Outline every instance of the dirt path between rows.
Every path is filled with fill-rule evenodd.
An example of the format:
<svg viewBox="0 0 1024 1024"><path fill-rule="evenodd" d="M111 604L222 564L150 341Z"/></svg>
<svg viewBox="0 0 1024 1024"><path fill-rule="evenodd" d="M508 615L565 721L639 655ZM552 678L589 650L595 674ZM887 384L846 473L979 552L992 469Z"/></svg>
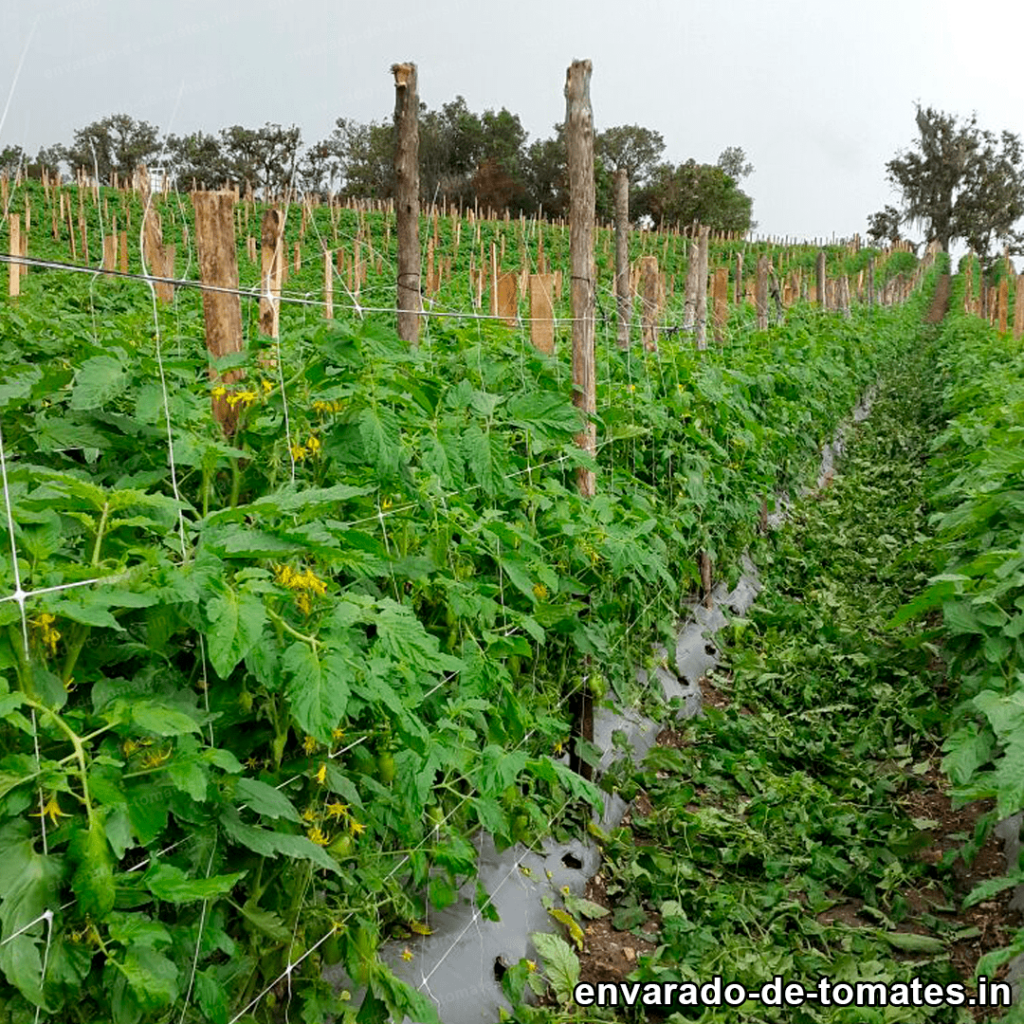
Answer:
<svg viewBox="0 0 1024 1024"><path fill-rule="evenodd" d="M930 307L925 318L925 324L938 324L943 320L948 310L951 290L951 276L947 274L939 277Z"/></svg>

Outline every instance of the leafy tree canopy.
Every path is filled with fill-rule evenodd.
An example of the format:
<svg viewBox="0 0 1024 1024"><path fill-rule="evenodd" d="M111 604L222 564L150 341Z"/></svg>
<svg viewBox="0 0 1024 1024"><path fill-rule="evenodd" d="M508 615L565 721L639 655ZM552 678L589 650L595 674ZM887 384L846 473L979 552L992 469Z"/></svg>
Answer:
<svg viewBox="0 0 1024 1024"><path fill-rule="evenodd" d="M988 264L997 246L1006 245L1012 253L1024 253L1024 235L1014 227L1024 214L1024 170L1020 137L1004 130L999 136L978 127L976 114L966 119L918 105L915 117L918 134L911 147L886 163L887 179L900 194L899 224L922 224L928 241L937 241L945 251L955 240L964 240ZM894 207L888 207L870 219L872 237L892 237Z"/></svg>

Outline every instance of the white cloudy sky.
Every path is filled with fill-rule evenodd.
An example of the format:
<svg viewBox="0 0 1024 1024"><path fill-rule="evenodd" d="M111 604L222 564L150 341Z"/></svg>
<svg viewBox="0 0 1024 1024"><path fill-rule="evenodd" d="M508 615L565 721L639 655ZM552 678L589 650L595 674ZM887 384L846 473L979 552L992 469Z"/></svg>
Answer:
<svg viewBox="0 0 1024 1024"><path fill-rule="evenodd" d="M418 63L421 98L432 108L462 93L473 110L504 106L519 114L532 137L546 136L564 113L564 70L574 57L593 60L592 98L596 128L635 122L663 133L667 159L712 162L726 145L742 145L757 169L747 182L760 232L808 237L864 231L867 215L893 199L884 180L884 162L912 139L914 102L965 115L976 110L983 128L1024 132L1024 74L1015 67L1024 28L1024 2L1012 0L965 4L957 0L868 0L839 4L825 0L505 0L501 3L457 0L272 0L68 0L0 0L0 116L6 108L0 144L20 143L33 154L40 145L68 141L74 128L113 112L124 112L178 133L269 121L300 125L306 143L327 135L340 114L362 120L388 118L394 104L390 63L407 59Z"/></svg>

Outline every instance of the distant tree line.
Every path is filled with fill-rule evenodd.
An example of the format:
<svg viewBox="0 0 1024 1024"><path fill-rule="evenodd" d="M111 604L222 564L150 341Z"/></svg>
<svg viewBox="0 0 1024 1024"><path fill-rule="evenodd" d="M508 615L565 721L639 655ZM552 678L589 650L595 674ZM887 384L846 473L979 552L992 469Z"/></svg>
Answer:
<svg viewBox="0 0 1024 1024"><path fill-rule="evenodd" d="M281 192L290 184L302 191L365 198L389 198L393 189L393 127L389 120L360 122L340 116L328 138L304 146L299 127L268 123L253 129L234 124L214 134L199 131L186 135L162 135L158 126L117 113L75 130L71 144L44 147L31 159L16 145L0 150L0 169L21 166L38 178L46 167L51 174L83 168L102 183L129 179L140 162L165 171L181 188L234 186L260 194ZM551 137L531 141L518 116L504 108L476 113L459 96L434 111L421 104L419 157L422 198L532 214L538 211L551 218L565 215L568 208L566 153L563 125L556 125ZM612 218L614 174L622 166L629 176L631 219L650 218L656 223L685 225L695 220L719 230L745 231L753 227L751 198L740 189L740 182L754 170L740 147L728 147L713 166L690 160L676 165L662 160L664 140L660 133L634 124L608 128L595 136L595 168L598 216Z"/></svg>

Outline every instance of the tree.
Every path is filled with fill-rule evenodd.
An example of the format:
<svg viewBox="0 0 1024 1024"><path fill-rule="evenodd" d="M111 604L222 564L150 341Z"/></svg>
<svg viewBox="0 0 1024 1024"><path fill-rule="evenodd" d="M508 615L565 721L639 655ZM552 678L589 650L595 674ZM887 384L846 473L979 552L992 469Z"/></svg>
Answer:
<svg viewBox="0 0 1024 1024"><path fill-rule="evenodd" d="M911 148L886 163L887 180L901 193L901 223L915 223L924 226L928 241L937 241L945 251L954 240L966 240L986 263L992 246L1001 241L1015 253L1024 252L1024 238L1013 227L1024 211L1024 173L1020 138L1004 131L1000 137L978 128L976 114L962 121L953 115L917 106L915 119L919 135Z"/></svg>
<svg viewBox="0 0 1024 1024"><path fill-rule="evenodd" d="M351 197L386 198L392 194L394 185L393 161L394 143L394 129L392 124L385 122L360 123L340 116L329 140L336 156L344 194Z"/></svg>
<svg viewBox="0 0 1024 1024"><path fill-rule="evenodd" d="M5 171L12 176L17 173L18 169L23 166L26 158L21 146L15 145L9 145L0 150L0 173Z"/></svg>
<svg viewBox="0 0 1024 1024"><path fill-rule="evenodd" d="M730 146L723 150L715 164L738 183L754 172L754 165L747 160L744 150L737 146Z"/></svg>
<svg viewBox="0 0 1024 1024"><path fill-rule="evenodd" d="M554 128L555 134L552 138L535 140L527 149L524 160L524 180L532 210L539 210L548 217L563 217L568 211L567 155L563 124L556 124Z"/></svg>
<svg viewBox="0 0 1024 1024"><path fill-rule="evenodd" d="M44 168L48 175L52 179L60 176L60 165L66 158L65 148L58 144L46 147L40 147L35 157L29 165L30 174L41 179Z"/></svg>
<svg viewBox="0 0 1024 1024"><path fill-rule="evenodd" d="M595 153L613 172L625 167L631 185L638 186L642 184L656 165L664 149L664 139L659 132L636 125L625 125L608 128L595 137Z"/></svg>
<svg viewBox="0 0 1024 1024"><path fill-rule="evenodd" d="M221 143L215 135L198 131L186 136L171 135L166 138L164 149L164 166L169 175L178 182L179 188L192 189L194 180L197 187L212 189L220 188L229 176Z"/></svg>
<svg viewBox="0 0 1024 1024"><path fill-rule="evenodd" d="M697 221L716 230L745 232L751 228L752 198L739 189L735 179L717 166L697 163L692 159L676 166L666 163L655 167L646 186L637 193L634 209L637 216L648 215L656 222L672 223L684 225Z"/></svg>
<svg viewBox="0 0 1024 1024"><path fill-rule="evenodd" d="M247 184L265 191L282 192L291 184L301 142L300 129L295 125L285 129L279 124L267 122L262 128L252 129L236 125L220 130L224 156L226 177L240 187Z"/></svg>
<svg viewBox="0 0 1024 1024"><path fill-rule="evenodd" d="M900 233L903 217L900 210L888 204L884 209L871 215L869 219L868 235L875 242L887 241L891 244L895 244L901 237Z"/></svg>
<svg viewBox="0 0 1024 1024"><path fill-rule="evenodd" d="M66 150L65 157L73 172L78 168L84 168L88 174L95 174L99 182L110 184L115 172L124 180L129 180L139 164L149 162L161 149L158 137L159 128L147 122L137 120L125 114L114 114L78 129L74 132L72 145Z"/></svg>

